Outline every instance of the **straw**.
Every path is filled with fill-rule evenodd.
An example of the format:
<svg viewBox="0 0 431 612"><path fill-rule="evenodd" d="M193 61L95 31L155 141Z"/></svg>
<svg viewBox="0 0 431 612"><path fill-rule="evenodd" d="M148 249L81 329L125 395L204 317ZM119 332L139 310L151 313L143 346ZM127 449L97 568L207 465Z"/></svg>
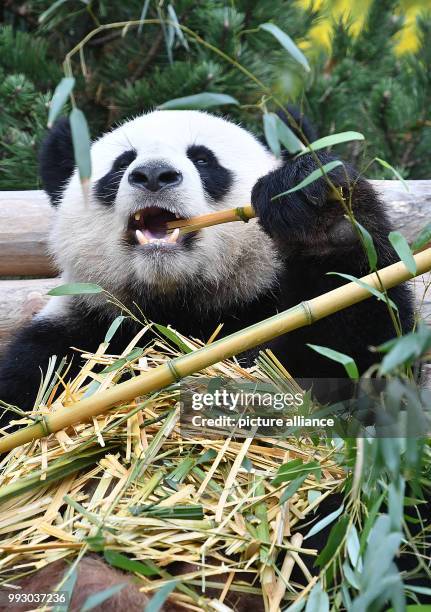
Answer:
<svg viewBox="0 0 431 612"><path fill-rule="evenodd" d="M243 352L288 332L310 324L370 297L370 292L364 287L355 282L347 284L237 332L200 349L171 360L143 374L105 390L96 395L81 400L70 406L61 408L53 414L40 416L39 422L8 435L0 440L0 453L4 453L29 441L41 438L71 425L91 418L105 412L117 403L130 401L165 387L222 360ZM361 282L380 290L383 288L388 289L419 275L431 270L431 247L414 256L417 268L416 274L412 274L401 261L362 278Z"/></svg>
<svg viewBox="0 0 431 612"><path fill-rule="evenodd" d="M329 495L340 489L346 476L345 467L337 464L332 440L321 440L318 444L306 439L291 438L205 439L198 434L190 439L176 424L178 391L168 388L141 402L133 402L70 428L66 438L55 435L46 438L43 451L39 441L12 451L0 461L0 590L15 592L21 577L64 558L71 568L92 546L111 565L132 573L140 591L154 593L172 580L168 564L181 561L187 566L169 600L187 610L232 612L231 604L244 594L250 594L267 603L272 589L278 603L277 612L302 594L310 579L300 570L306 558L312 563L317 551L304 545L298 531L301 516L317 521L316 507ZM279 500L289 481L276 486L272 482L283 464L292 460L320 465L321 476L310 472L286 503ZM88 394L96 366L116 363L121 356L108 355L106 344L93 355L86 355L87 362L70 385L75 394ZM235 362L226 360L206 369L206 377L268 381L268 374L257 365L244 370ZM177 353L161 337L145 348L145 367L151 369ZM139 413L146 443L144 449L134 444L135 435L132 427L126 427ZM141 367L137 359L118 368L118 379L132 369L137 374ZM70 397L70 389L63 391L50 407L53 411ZM293 564L299 568L298 577L290 578ZM219 504L222 491L229 491L224 505ZM114 387L118 384L111 374L108 386ZM289 523L289 534L279 527L285 522ZM94 393L94 398L106 392L99 387ZM188 340L195 351L200 343ZM284 385L295 383L287 376Z"/></svg>

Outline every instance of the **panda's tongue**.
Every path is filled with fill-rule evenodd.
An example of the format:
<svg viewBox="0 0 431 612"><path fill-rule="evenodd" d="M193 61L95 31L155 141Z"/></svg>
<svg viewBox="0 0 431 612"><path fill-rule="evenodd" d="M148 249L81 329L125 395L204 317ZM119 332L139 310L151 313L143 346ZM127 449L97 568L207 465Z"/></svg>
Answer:
<svg viewBox="0 0 431 612"><path fill-rule="evenodd" d="M155 241L160 241L170 243L175 243L177 240L179 232L174 232L168 235L167 222L173 220L177 217L169 211L154 207L150 207L141 211L135 216L135 220L138 227L136 234L138 241L142 244Z"/></svg>

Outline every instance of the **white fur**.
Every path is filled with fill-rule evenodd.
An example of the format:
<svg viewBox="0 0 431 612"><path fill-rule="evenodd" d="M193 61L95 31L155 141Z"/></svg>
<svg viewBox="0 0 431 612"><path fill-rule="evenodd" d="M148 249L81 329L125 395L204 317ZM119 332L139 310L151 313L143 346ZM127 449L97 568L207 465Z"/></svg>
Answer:
<svg viewBox="0 0 431 612"><path fill-rule="evenodd" d="M138 117L109 132L93 144L91 152L92 170L89 201L85 202L76 170L65 190L51 236L51 249L66 281L96 282L120 298L132 287L137 290L168 293L176 287L191 283L197 290L197 299L208 300L209 291L213 300L225 302L251 299L262 290L268 289L274 284L279 266L275 248L271 240L254 221L247 224L240 222L207 228L200 232L197 245L192 251L177 247L170 252L129 246L122 239L130 214L146 205L160 205L188 217L212 212L216 208L231 208L249 203L252 189L258 178L276 168L280 162L249 132L222 118L196 111L156 111ZM221 202L215 202L205 193L197 170L186 154L187 148L193 144L206 146L212 150L222 165L234 173L233 187ZM151 160L165 160L184 175L180 186L155 194L147 194L131 186L127 179L133 168ZM109 172L115 158L133 147L137 152L137 158L123 175L114 206L106 206L97 201L92 188L99 179ZM84 299L96 302L96 295Z"/></svg>

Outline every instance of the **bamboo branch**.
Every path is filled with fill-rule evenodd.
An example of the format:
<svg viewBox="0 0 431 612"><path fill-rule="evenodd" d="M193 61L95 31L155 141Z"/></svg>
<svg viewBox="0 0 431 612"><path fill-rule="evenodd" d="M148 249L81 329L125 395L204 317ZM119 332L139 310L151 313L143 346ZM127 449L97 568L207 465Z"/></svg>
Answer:
<svg viewBox="0 0 431 612"><path fill-rule="evenodd" d="M0 439L0 453L4 453L16 447L96 416L103 413L116 404L125 403L139 397L161 389L172 383L206 368L218 362L255 347L281 335L307 325L364 300L371 296L370 292L355 282L351 282L237 332L202 348L172 360L132 379L126 381L90 397L81 400L72 406L67 406L48 416L44 416L36 423L6 436ZM416 275L412 275L401 261L380 270L378 274L373 273L361 278L362 282L380 290L382 286L388 289L431 270L431 247L413 256L417 266Z"/></svg>
<svg viewBox="0 0 431 612"><path fill-rule="evenodd" d="M190 218L171 221L166 223L168 230L172 230L178 228L180 229L180 234L184 234L215 225L237 221L247 221L255 216L255 211L251 205L246 205L244 206L220 211Z"/></svg>
<svg viewBox="0 0 431 612"><path fill-rule="evenodd" d="M247 222L251 219L257 217L252 205L243 205L245 206L218 211L211 213L190 218L170 221L165 224L170 233L171 232L178 227L180 231L180 235L182 235L203 229L209 227L221 224L239 221Z"/></svg>

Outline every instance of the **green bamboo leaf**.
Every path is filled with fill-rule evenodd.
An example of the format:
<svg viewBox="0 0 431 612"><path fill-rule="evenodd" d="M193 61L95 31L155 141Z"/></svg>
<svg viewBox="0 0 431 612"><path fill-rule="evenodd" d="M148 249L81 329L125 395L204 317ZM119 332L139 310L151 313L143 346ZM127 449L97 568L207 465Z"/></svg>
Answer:
<svg viewBox="0 0 431 612"><path fill-rule="evenodd" d="M166 507L156 506L149 504L143 504L136 506L129 507L130 513L134 516L145 515L155 517L162 519L178 519L194 521L200 521L204 520L204 516L203 507L200 505L178 505L171 507Z"/></svg>
<svg viewBox="0 0 431 612"><path fill-rule="evenodd" d="M38 20L39 23L42 23L47 20L50 15L55 12L57 8L68 1L69 0L57 0L51 4L43 13L39 15Z"/></svg>
<svg viewBox="0 0 431 612"><path fill-rule="evenodd" d="M329 598L326 592L323 591L320 581L313 586L308 598L306 607L304 612L329 612Z"/></svg>
<svg viewBox="0 0 431 612"><path fill-rule="evenodd" d="M322 494L320 491L318 491L310 489L307 493L307 500L309 504L311 504L319 498Z"/></svg>
<svg viewBox="0 0 431 612"><path fill-rule="evenodd" d="M404 479L400 476L395 480L390 482L388 488L388 510L391 521L391 527L394 531L402 529L402 525L404 514L404 505L405 483Z"/></svg>
<svg viewBox="0 0 431 612"><path fill-rule="evenodd" d="M207 109L215 106L230 105L237 105L240 103L236 99L228 95L209 92L204 92L199 94L169 100L158 106L159 109L164 110L168 110L177 109L181 110L186 109Z"/></svg>
<svg viewBox="0 0 431 612"><path fill-rule="evenodd" d="M392 477L396 477L399 472L400 461L402 454L402 446L400 438L383 437L379 442L380 451L383 457L386 466ZM398 400L402 400L400 396ZM388 403L391 400L387 399Z"/></svg>
<svg viewBox="0 0 431 612"><path fill-rule="evenodd" d="M80 610L80 612L88 612L96 607L100 605L122 590L128 583L120 583L96 593L94 593L87 597L83 605Z"/></svg>
<svg viewBox="0 0 431 612"><path fill-rule="evenodd" d="M380 371L383 375L388 373L404 364L409 364L420 357L431 348L431 333L426 325L418 326L417 331L409 333L394 340L389 351L385 356L380 367Z"/></svg>
<svg viewBox="0 0 431 612"><path fill-rule="evenodd" d="M271 198L271 200L277 199L283 196L297 191L305 187L324 176L337 167L344 164L339 160L335 160L322 166L322 168L318 168L296 186L290 189Z"/></svg>
<svg viewBox="0 0 431 612"><path fill-rule="evenodd" d="M112 372L122 368L127 362L127 358L124 357L117 360L113 363L103 369L101 373L104 374Z"/></svg>
<svg viewBox="0 0 431 612"><path fill-rule="evenodd" d="M385 495L384 492L374 503L369 510L367 518L364 527L362 531L360 541L360 554L363 553L367 545L368 539L370 532L374 525L379 511Z"/></svg>
<svg viewBox="0 0 431 612"><path fill-rule="evenodd" d="M253 464L252 463L248 457L244 457L244 458L240 466L248 472L251 472L254 468Z"/></svg>
<svg viewBox="0 0 431 612"><path fill-rule="evenodd" d="M287 608L284 609L283 612L301 612L303 609L305 605L305 600L304 598L294 603Z"/></svg>
<svg viewBox="0 0 431 612"><path fill-rule="evenodd" d="M159 575L158 571L142 562L130 559L124 555L114 550L104 549L104 558L111 566L130 572L136 573L145 576L150 576Z"/></svg>
<svg viewBox="0 0 431 612"><path fill-rule="evenodd" d="M275 114L276 120L276 127L278 139L284 146L289 153L293 155L304 149L304 145L301 141L289 127Z"/></svg>
<svg viewBox="0 0 431 612"><path fill-rule="evenodd" d="M416 251L422 248L431 241L431 221L423 228L419 234L415 239L411 246L412 251Z"/></svg>
<svg viewBox="0 0 431 612"><path fill-rule="evenodd" d="M113 363L103 369L101 373L104 374L120 369L129 362L133 361L143 353L143 349L141 347L137 347L124 357L120 358Z"/></svg>
<svg viewBox="0 0 431 612"><path fill-rule="evenodd" d="M359 378L359 372L356 364L353 358L347 355L326 347L311 344L307 344L307 346L315 351L320 354L326 357L343 365L347 373L351 379L355 380Z"/></svg>
<svg viewBox="0 0 431 612"><path fill-rule="evenodd" d="M156 592L155 594L145 606L145 612L160 612L165 602L171 593L175 588L179 582L174 580L174 581L169 582Z"/></svg>
<svg viewBox="0 0 431 612"><path fill-rule="evenodd" d="M200 465L205 463L208 462L212 462L215 458L217 456L217 452L213 449L208 449L208 450L198 457L196 461L196 465Z"/></svg>
<svg viewBox="0 0 431 612"><path fill-rule="evenodd" d="M344 562L342 567L345 580L354 588L358 590L360 589L360 586L357 575L352 569L347 561L345 562Z"/></svg>
<svg viewBox="0 0 431 612"><path fill-rule="evenodd" d="M75 458L73 453L69 453L65 454L63 459L57 461L44 472L46 476L45 480L41 480L41 471L35 471L28 476L15 481L10 484L0 487L0 503L15 496L23 494L29 490L45 486L49 483L64 479L70 474L86 468L90 465L94 465L100 457L106 454L108 449L104 448L87 454L83 454L79 457Z"/></svg>
<svg viewBox="0 0 431 612"><path fill-rule="evenodd" d="M259 541L265 543L269 544L271 540L270 537L270 532L268 518L268 509L266 504L263 500L254 505L254 514L258 522L256 526L256 534ZM262 477L255 477L254 481L260 481L255 490L256 496L260 497L265 495L265 489ZM261 557L263 552L261 551Z"/></svg>
<svg viewBox="0 0 431 612"><path fill-rule="evenodd" d="M57 86L54 92L49 108L49 113L48 120L47 124L48 128L51 128L55 120L61 111L69 96L75 84L75 79L72 77L64 77Z"/></svg>
<svg viewBox="0 0 431 612"><path fill-rule="evenodd" d="M342 273L334 272L329 272L328 275L332 275L339 276L357 284L368 291L370 293L375 296L378 300L389 303L393 310L398 311L398 308L394 301L386 298L385 294L374 287L370 285L351 275Z"/></svg>
<svg viewBox="0 0 431 612"><path fill-rule="evenodd" d="M104 341L105 343L109 343L116 332L126 317L121 315L117 317L116 317L111 324L106 334Z"/></svg>
<svg viewBox="0 0 431 612"><path fill-rule="evenodd" d="M193 350L187 346L174 330L160 324L154 324L155 328L164 336L174 343L177 346L185 353L189 353Z"/></svg>
<svg viewBox="0 0 431 612"><path fill-rule="evenodd" d="M70 572L61 588L61 592L65 593L68 602L71 602L72 596L74 590L78 575L76 567L71 571L68 569L65 571ZM64 604L60 604L54 608L52 612L64 612Z"/></svg>
<svg viewBox="0 0 431 612"><path fill-rule="evenodd" d="M167 8L168 15L174 24L174 30L176 35L186 50L189 50L189 46L180 25L177 15L173 6L170 3Z"/></svg>
<svg viewBox="0 0 431 612"><path fill-rule="evenodd" d="M310 472L315 472L316 478L320 478L321 469L319 463L315 461L312 461L304 464L301 459L294 459L280 466L272 482L275 487L282 483L294 480L299 476L306 475L307 477Z"/></svg>
<svg viewBox="0 0 431 612"><path fill-rule="evenodd" d="M406 191L410 191L408 185L404 179L396 169L386 161L380 158L376 157L375 160L376 161L383 167L391 171L395 176L403 185L405 187Z"/></svg>
<svg viewBox="0 0 431 612"><path fill-rule="evenodd" d="M310 71L310 67L307 59L290 37L290 36L273 23L264 23L258 27L270 33L288 52L292 57L294 59L308 72Z"/></svg>
<svg viewBox="0 0 431 612"><path fill-rule="evenodd" d="M410 247L406 239L400 232L396 231L391 231L388 237L393 247L397 253L401 260L405 265L411 274L416 274L417 269L416 262L414 258Z"/></svg>
<svg viewBox="0 0 431 612"><path fill-rule="evenodd" d="M278 117L273 113L264 113L263 118L263 126L265 138L267 143L271 150L278 159L281 155L281 150L278 133L277 125L277 121Z"/></svg>
<svg viewBox="0 0 431 612"><path fill-rule="evenodd" d="M141 13L139 18L142 23L146 18L147 14L150 4L150 0L145 0ZM142 32L144 24L140 23L139 27L138 28L138 34L140 35Z"/></svg>
<svg viewBox="0 0 431 612"><path fill-rule="evenodd" d="M313 526L304 538L305 540L317 534L334 521L340 516L344 509L344 505L341 505L339 508L328 515L324 517Z"/></svg>
<svg viewBox="0 0 431 612"><path fill-rule="evenodd" d="M431 597L431 588L429 587L424 587L408 584L410 585L406 585L406 588L410 591L421 594L430 595ZM427 608L425 607L426 608L421 608L422 612L426 612ZM429 612L431 612L431 603L429 607Z"/></svg>
<svg viewBox="0 0 431 612"><path fill-rule="evenodd" d="M360 543L356 527L352 523L348 529L346 543L347 550L351 565L359 574L362 570L362 560L360 556Z"/></svg>
<svg viewBox="0 0 431 612"><path fill-rule="evenodd" d="M48 291L47 295L56 296L70 295L91 294L95 294L103 292L103 288L96 284L90 283L68 283L54 288Z"/></svg>
<svg viewBox="0 0 431 612"><path fill-rule="evenodd" d="M364 557L364 568L360 578L360 582L364 592L363 596L368 598L369 602L373 600L382 593L382 582L384 578L393 578L392 566L395 555L398 553L403 537L401 532L390 532L391 525L388 515L381 515L377 520L370 533L368 544ZM398 571L394 577L399 579Z"/></svg>
<svg viewBox="0 0 431 612"><path fill-rule="evenodd" d="M406 596L402 579L399 573L397 572L398 575L395 577L399 579L394 583L394 584L390 591L390 598L393 608L395 612L406 612Z"/></svg>
<svg viewBox="0 0 431 612"><path fill-rule="evenodd" d="M349 516L342 516L331 529L326 545L317 558L314 565L322 568L328 563L340 546L346 533L349 523Z"/></svg>
<svg viewBox="0 0 431 612"><path fill-rule="evenodd" d="M321 138L313 142L304 150L298 154L298 157L305 154L309 153L311 150L315 151L339 144L351 141L356 141L365 139L364 135L358 132L352 131L346 131Z"/></svg>
<svg viewBox="0 0 431 612"><path fill-rule="evenodd" d="M75 161L79 171L80 178L82 182L88 180L91 175L91 155L90 151L91 147L91 141L87 122L83 113L81 110L75 107L72 110L70 114L70 122Z"/></svg>
<svg viewBox="0 0 431 612"><path fill-rule="evenodd" d="M355 220L355 224L361 234L366 251L369 265L372 270L376 270L378 258L373 239L371 235L366 228L362 226L359 222Z"/></svg>
<svg viewBox="0 0 431 612"><path fill-rule="evenodd" d="M281 496L279 502L280 505L284 503L293 496L306 479L308 475L307 473L298 477L294 480L290 482L290 484L286 487Z"/></svg>

